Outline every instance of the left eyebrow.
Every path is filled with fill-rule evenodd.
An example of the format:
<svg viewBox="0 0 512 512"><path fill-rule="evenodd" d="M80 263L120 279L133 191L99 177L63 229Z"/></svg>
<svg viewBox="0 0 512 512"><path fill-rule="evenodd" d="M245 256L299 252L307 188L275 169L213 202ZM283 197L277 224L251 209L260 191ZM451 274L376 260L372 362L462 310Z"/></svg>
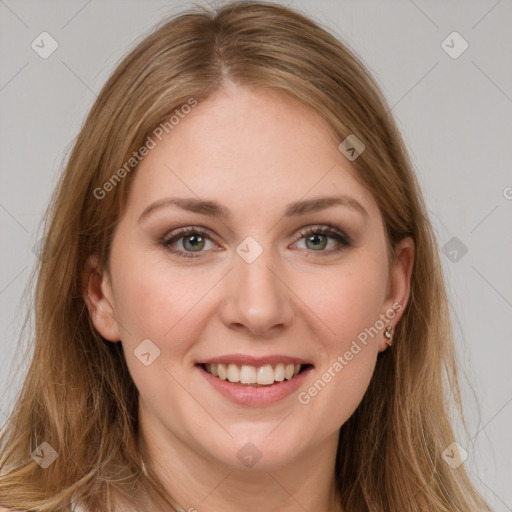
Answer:
<svg viewBox="0 0 512 512"><path fill-rule="evenodd" d="M335 206L343 206L358 212L367 218L369 215L365 208L353 197L345 195L340 196L328 196L299 201L287 205L284 216L289 217L296 216L319 211Z"/></svg>
<svg viewBox="0 0 512 512"><path fill-rule="evenodd" d="M233 215L230 210L216 201L193 198L180 198L174 197L159 200L149 205L142 213L139 218L138 223L153 211L163 207L176 206L182 209L195 213L226 219L231 219ZM346 207L358 212L367 218L369 215L365 208L355 198L345 195L339 196L326 196L306 200L302 200L288 204L285 209L284 217L300 216L306 214L321 211L336 206L341 206Z"/></svg>

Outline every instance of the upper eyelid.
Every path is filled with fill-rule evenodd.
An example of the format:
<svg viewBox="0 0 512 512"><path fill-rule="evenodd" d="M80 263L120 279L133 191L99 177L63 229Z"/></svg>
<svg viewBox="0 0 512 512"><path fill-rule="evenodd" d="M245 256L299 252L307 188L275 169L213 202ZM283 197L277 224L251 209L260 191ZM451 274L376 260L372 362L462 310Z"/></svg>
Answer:
<svg viewBox="0 0 512 512"><path fill-rule="evenodd" d="M197 226L189 226L182 228L178 228L167 233L161 238L164 242L168 240L175 239L179 240L180 238L194 233L203 234L209 237L213 240L216 240L216 236L208 229Z"/></svg>

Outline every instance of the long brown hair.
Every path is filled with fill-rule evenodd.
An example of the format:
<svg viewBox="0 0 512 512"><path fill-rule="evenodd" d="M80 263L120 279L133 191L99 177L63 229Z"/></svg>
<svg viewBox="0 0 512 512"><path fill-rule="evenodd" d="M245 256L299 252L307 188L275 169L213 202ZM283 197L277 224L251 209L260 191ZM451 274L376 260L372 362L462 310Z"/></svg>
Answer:
<svg viewBox="0 0 512 512"><path fill-rule="evenodd" d="M471 483L463 465L453 470L441 457L454 438L447 400L449 387L462 415L448 302L436 241L409 157L386 102L372 76L346 46L313 21L290 8L268 3L235 1L212 11L197 7L161 23L124 58L101 91L78 136L45 216L45 242L36 272L34 341L29 370L10 418L0 438L0 503L10 508L46 511L68 511L72 495L90 509L112 512L123 498L144 509L141 490L167 501L165 491L151 469L145 470L136 442L138 394L127 367L120 343L108 342L99 335L89 317L83 297L83 274L86 258L94 253L108 270L110 244L118 220L122 214L137 162L125 165L161 123L192 98L199 103L223 85L224 78L252 87L276 90L310 107L329 124L339 141L354 133L367 147L353 163L361 182L371 191L382 213L390 255L398 241L410 235L415 241L415 259L411 282L411 298L395 331L393 351L378 360L371 383L359 407L340 430L335 472L341 504L348 511L457 511L490 510ZM44 470L30 455L43 440L56 450L58 458ZM125 166L120 180L110 181Z"/></svg>

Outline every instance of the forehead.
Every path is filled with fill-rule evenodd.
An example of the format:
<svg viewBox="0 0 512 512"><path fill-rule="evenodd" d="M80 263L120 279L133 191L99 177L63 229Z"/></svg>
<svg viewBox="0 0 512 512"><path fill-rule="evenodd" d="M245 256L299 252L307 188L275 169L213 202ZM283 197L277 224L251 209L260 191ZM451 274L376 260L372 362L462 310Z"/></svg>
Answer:
<svg viewBox="0 0 512 512"><path fill-rule="evenodd" d="M252 89L230 83L199 104L176 125L169 134L165 135L140 163L132 182L129 204L140 213L149 203L169 196L192 197L217 200L224 204L229 204L231 210L246 210L250 208L254 213L305 198L335 193L349 195L365 205L366 210L375 210L376 205L370 193L361 183L352 165L339 151L337 138L325 121L308 107L279 93Z"/></svg>

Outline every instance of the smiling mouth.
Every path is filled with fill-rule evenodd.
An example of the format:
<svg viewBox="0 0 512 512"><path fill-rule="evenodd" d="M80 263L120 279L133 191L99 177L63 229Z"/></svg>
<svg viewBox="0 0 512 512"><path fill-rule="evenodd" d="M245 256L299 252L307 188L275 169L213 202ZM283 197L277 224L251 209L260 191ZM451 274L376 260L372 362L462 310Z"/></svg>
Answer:
<svg viewBox="0 0 512 512"><path fill-rule="evenodd" d="M284 363L270 364L263 365L258 367L249 365L240 365L233 363L225 364L221 363L203 364L205 363L198 364L204 371L217 378L235 384L242 386L262 387L271 386L286 381L291 380L301 373L313 367L311 364L288 364Z"/></svg>

